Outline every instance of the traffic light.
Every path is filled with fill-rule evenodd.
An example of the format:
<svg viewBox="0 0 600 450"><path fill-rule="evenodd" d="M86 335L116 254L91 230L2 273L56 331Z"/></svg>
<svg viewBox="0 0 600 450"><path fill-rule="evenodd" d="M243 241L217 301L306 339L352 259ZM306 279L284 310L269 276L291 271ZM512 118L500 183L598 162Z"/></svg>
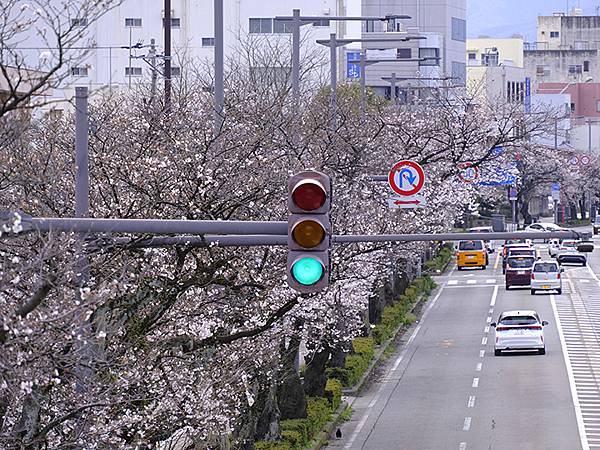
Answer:
<svg viewBox="0 0 600 450"><path fill-rule="evenodd" d="M330 273L330 243L331 229L330 214L332 189L331 180L328 175L315 171L305 171L290 177L288 184L288 207L290 214L288 221L288 250L287 271L288 285L297 291L303 293L313 293L321 290L328 286Z"/></svg>

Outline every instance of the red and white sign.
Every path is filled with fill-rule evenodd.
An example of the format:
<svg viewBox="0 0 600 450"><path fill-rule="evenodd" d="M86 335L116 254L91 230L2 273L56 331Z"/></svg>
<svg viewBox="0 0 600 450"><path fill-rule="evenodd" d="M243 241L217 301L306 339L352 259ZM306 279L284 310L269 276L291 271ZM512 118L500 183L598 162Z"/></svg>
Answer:
<svg viewBox="0 0 600 450"><path fill-rule="evenodd" d="M412 197L399 196L395 196L388 199L388 203L390 208L395 209L412 209L425 207L427 204L426 199L421 195L410 196Z"/></svg>
<svg viewBox="0 0 600 450"><path fill-rule="evenodd" d="M476 182L479 178L479 171L478 167L474 167L472 162L468 162L458 165L461 170L458 176L460 180L466 183L471 183Z"/></svg>
<svg viewBox="0 0 600 450"><path fill-rule="evenodd" d="M582 155L579 160L581 165L585 166L589 165L590 161L590 160L589 156L585 155Z"/></svg>
<svg viewBox="0 0 600 450"><path fill-rule="evenodd" d="M416 162L408 160L403 160L396 163L389 172L388 180L391 188L395 193L401 196L408 197L414 196L422 190L425 180L425 175L421 166Z"/></svg>

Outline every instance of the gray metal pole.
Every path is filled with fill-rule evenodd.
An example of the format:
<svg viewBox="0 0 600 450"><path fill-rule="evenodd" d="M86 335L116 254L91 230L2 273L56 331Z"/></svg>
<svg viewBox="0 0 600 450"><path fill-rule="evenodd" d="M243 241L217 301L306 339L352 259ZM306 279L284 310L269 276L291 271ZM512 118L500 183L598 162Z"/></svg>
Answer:
<svg viewBox="0 0 600 450"><path fill-rule="evenodd" d="M558 148L558 118L555 119L554 128L554 149L557 150Z"/></svg>
<svg viewBox="0 0 600 450"><path fill-rule="evenodd" d="M298 117L300 109L300 32L301 22L299 9L293 9L292 32L292 99L293 141L295 148L299 142L299 121Z"/></svg>
<svg viewBox="0 0 600 450"><path fill-rule="evenodd" d="M553 200L554 206L554 223L557 224L558 224L559 220L558 209L558 202L557 200Z"/></svg>
<svg viewBox="0 0 600 450"><path fill-rule="evenodd" d="M88 87L75 87L76 127L76 140L75 144L76 150L76 174L75 197L75 217L89 217L89 165L88 148L89 132L88 109Z"/></svg>
<svg viewBox="0 0 600 450"><path fill-rule="evenodd" d="M214 86L215 90L214 95L214 114L215 134L219 133L222 128L224 120L224 47L223 0L214 0L214 31L215 45L214 49L215 55L215 77Z"/></svg>
<svg viewBox="0 0 600 450"><path fill-rule="evenodd" d="M335 131L337 127L337 40L336 33L331 33L330 36L330 76L331 84L330 107L330 125L331 131Z"/></svg>
<svg viewBox="0 0 600 450"><path fill-rule="evenodd" d="M591 155L592 145L592 123L590 119L588 122L588 151L589 155Z"/></svg>
<svg viewBox="0 0 600 450"><path fill-rule="evenodd" d="M171 64L171 0L164 0L164 62L165 66L164 75L164 82L165 90L164 94L165 110L166 112L170 112L171 108L171 76L172 78Z"/></svg>
<svg viewBox="0 0 600 450"><path fill-rule="evenodd" d="M396 92L396 73L392 71L391 76L391 81L390 79L391 87L390 97L392 104L392 105L396 105L397 101Z"/></svg>
<svg viewBox="0 0 600 450"><path fill-rule="evenodd" d="M512 212L512 224L515 225L516 225L516 200L511 200Z"/></svg>
<svg viewBox="0 0 600 450"><path fill-rule="evenodd" d="M366 115L366 51L364 48L360 53L360 122L364 123Z"/></svg>
<svg viewBox="0 0 600 450"><path fill-rule="evenodd" d="M152 38L151 41L149 55L150 53L150 59L152 68L151 83L151 100L154 101L156 93L157 81L156 55L156 42L154 38Z"/></svg>

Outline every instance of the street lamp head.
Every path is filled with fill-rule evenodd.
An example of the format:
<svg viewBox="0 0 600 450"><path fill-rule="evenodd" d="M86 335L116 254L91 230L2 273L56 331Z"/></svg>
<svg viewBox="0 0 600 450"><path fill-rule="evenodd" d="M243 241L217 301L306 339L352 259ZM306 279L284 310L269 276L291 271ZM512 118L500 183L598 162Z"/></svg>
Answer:
<svg viewBox="0 0 600 450"><path fill-rule="evenodd" d="M389 14L379 19L382 21L397 20L410 19L413 17L408 15L393 14Z"/></svg>

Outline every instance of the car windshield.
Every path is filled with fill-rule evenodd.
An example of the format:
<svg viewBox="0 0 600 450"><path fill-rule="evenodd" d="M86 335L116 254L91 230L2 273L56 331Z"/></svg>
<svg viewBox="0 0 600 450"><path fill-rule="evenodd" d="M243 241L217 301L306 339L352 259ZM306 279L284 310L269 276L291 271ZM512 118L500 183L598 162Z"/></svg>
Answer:
<svg viewBox="0 0 600 450"><path fill-rule="evenodd" d="M532 257L520 257L518 258L509 258L508 261L508 266L511 268L531 268L534 262L534 258Z"/></svg>
<svg viewBox="0 0 600 450"><path fill-rule="evenodd" d="M533 253L534 252L530 249L511 249L509 250L509 254L510 256L519 255L532 255Z"/></svg>
<svg viewBox="0 0 600 450"><path fill-rule="evenodd" d="M539 263L534 266L533 272L558 272L558 265L554 263Z"/></svg>
<svg viewBox="0 0 600 450"><path fill-rule="evenodd" d="M536 318L532 316L507 316L500 319L500 324L505 325L532 325L538 323Z"/></svg>
<svg viewBox="0 0 600 450"><path fill-rule="evenodd" d="M564 241L562 245L563 247L567 247L574 248L575 246L575 242L573 241Z"/></svg>
<svg viewBox="0 0 600 450"><path fill-rule="evenodd" d="M483 249L483 245L481 241L462 241L460 242L459 243L459 250L464 251L478 250L482 250Z"/></svg>
<svg viewBox="0 0 600 450"><path fill-rule="evenodd" d="M505 241L505 245L516 244L522 243L526 243L527 242L523 239L513 239L511 240L507 240Z"/></svg>

